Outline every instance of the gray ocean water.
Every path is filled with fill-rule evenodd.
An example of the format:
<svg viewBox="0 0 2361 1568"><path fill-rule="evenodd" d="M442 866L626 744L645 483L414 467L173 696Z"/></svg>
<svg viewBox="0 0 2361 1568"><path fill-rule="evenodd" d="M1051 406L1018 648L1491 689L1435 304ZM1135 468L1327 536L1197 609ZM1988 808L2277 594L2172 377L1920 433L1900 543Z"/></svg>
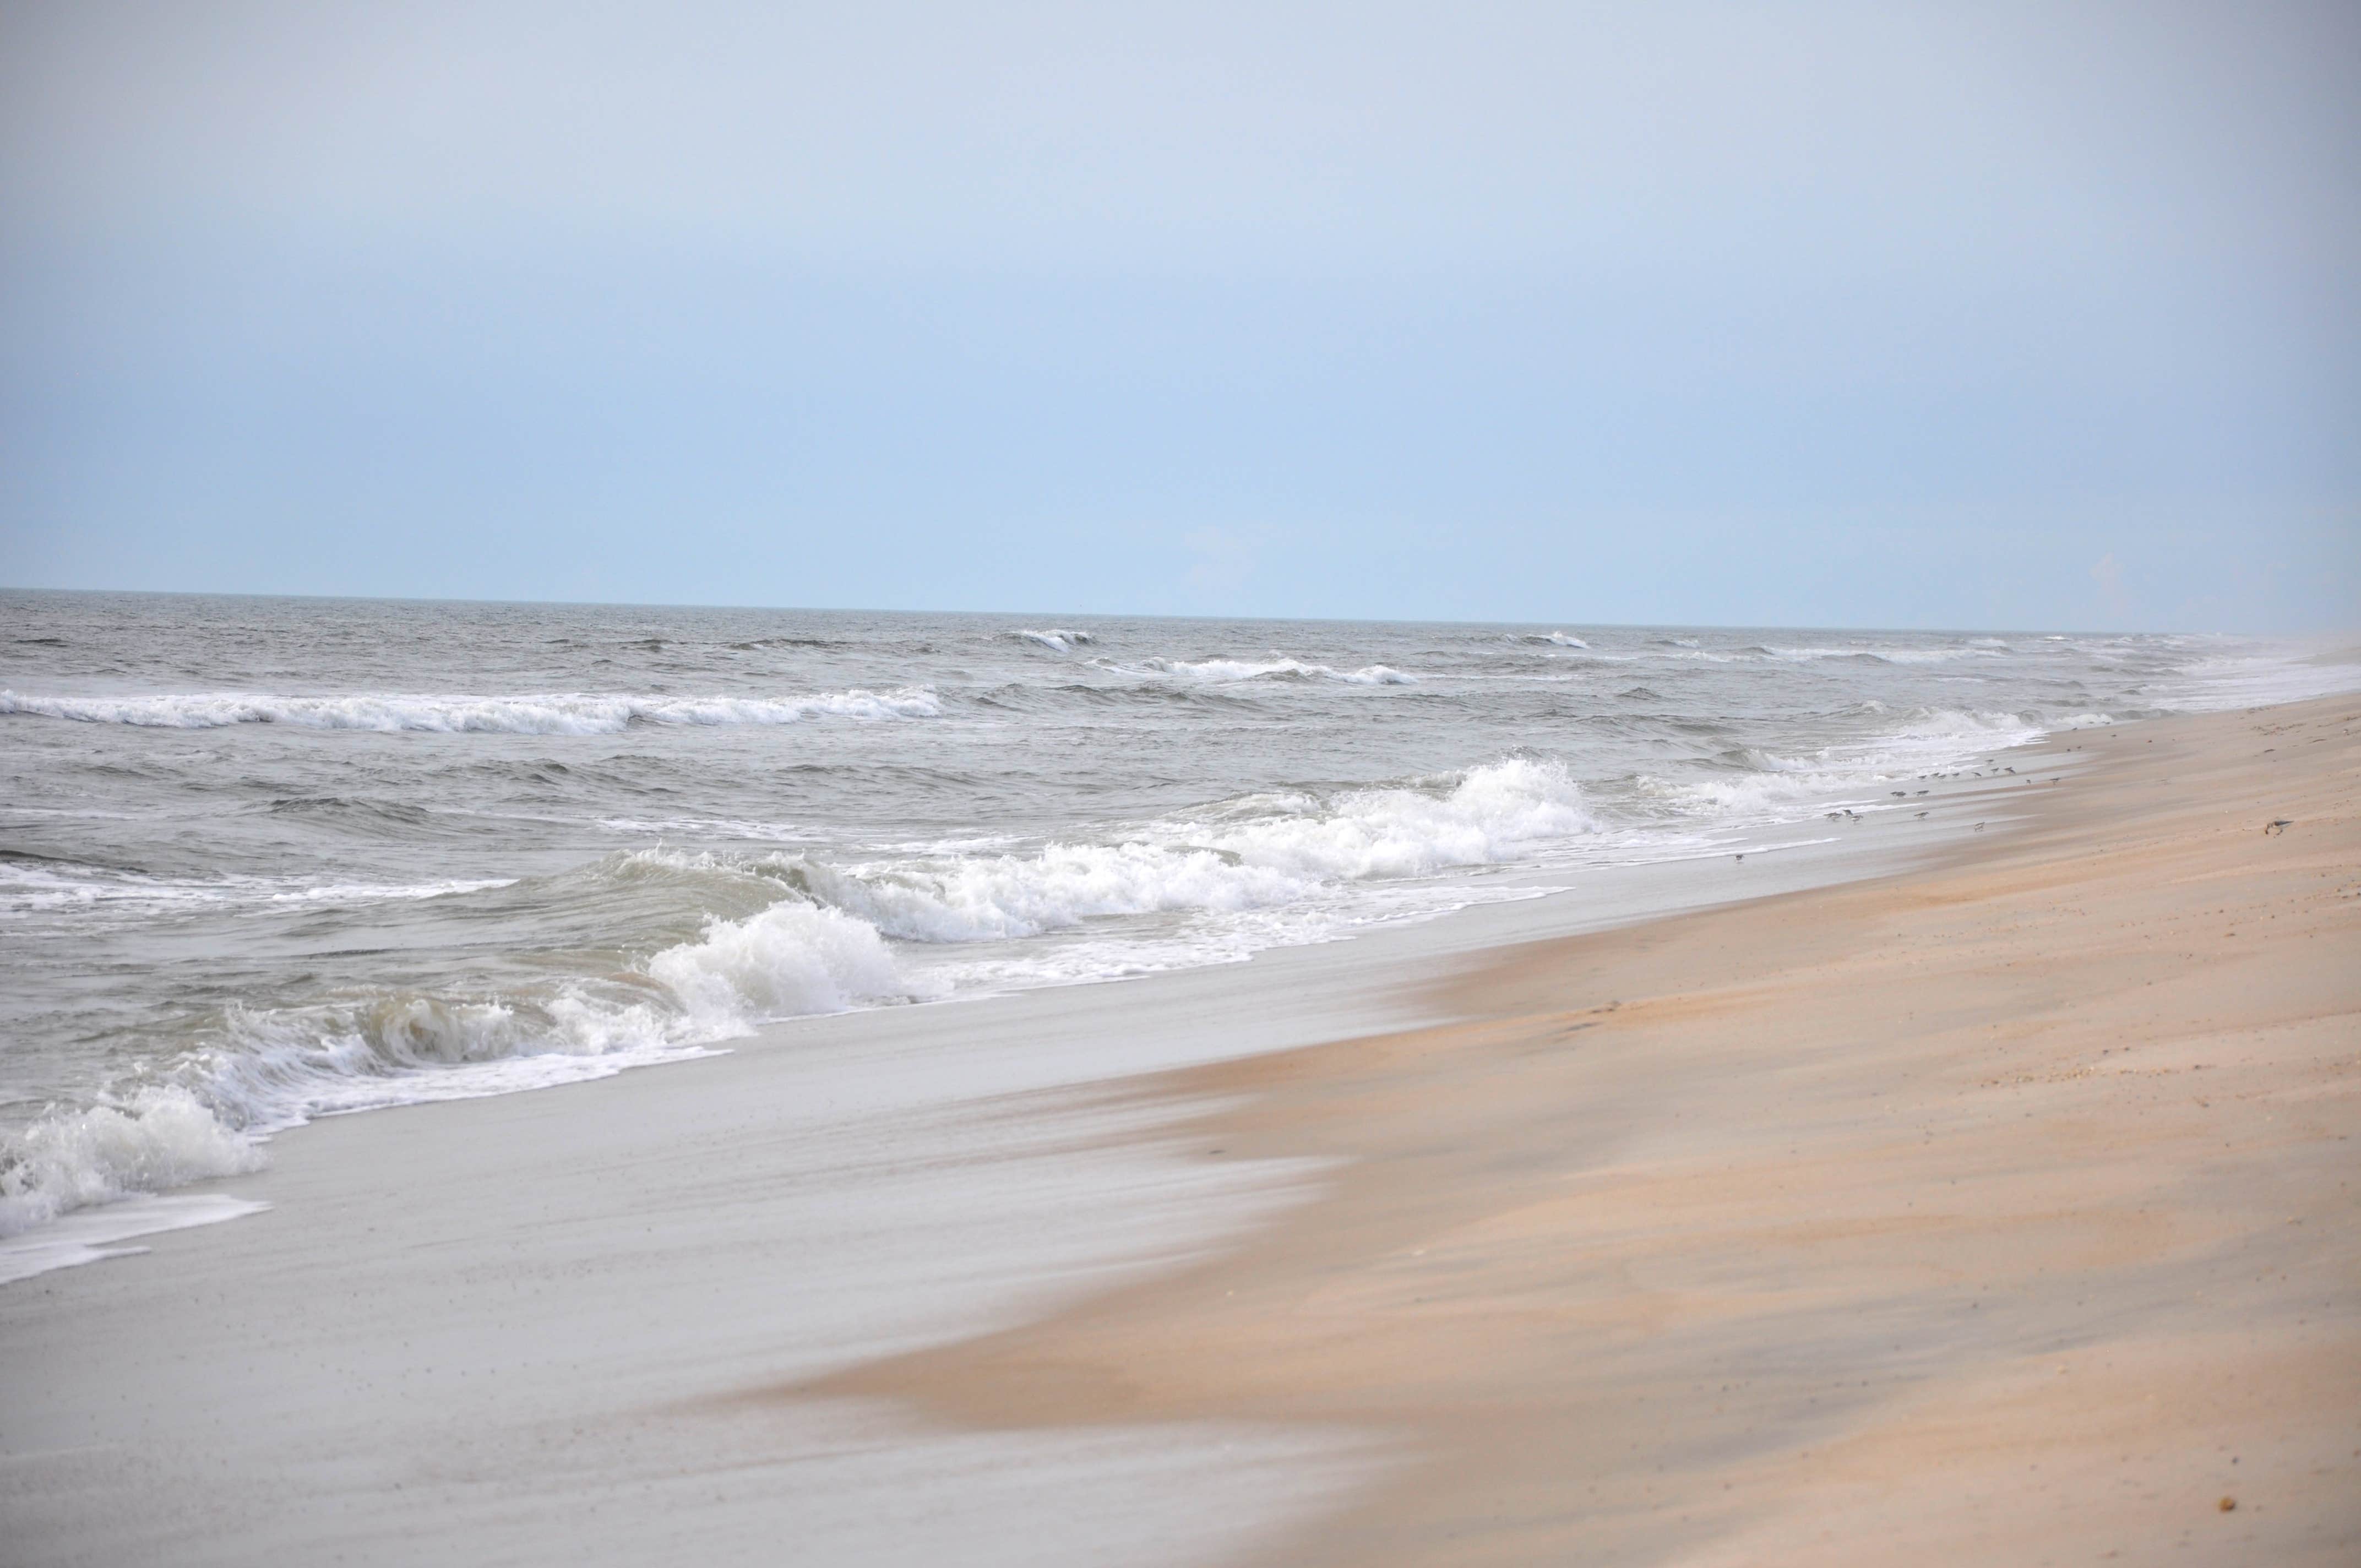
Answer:
<svg viewBox="0 0 2361 1568"><path fill-rule="evenodd" d="M0 1236L27 1233L69 1210L254 1167L269 1135L324 1113L546 1085L708 1051L775 1019L1207 965L1530 891L1503 873L1715 854L1824 830L1827 811L1912 811L1919 791L2057 730L2312 695L2353 685L2354 667L2306 662L2307 649L2231 638L1187 620L0 593Z"/></svg>

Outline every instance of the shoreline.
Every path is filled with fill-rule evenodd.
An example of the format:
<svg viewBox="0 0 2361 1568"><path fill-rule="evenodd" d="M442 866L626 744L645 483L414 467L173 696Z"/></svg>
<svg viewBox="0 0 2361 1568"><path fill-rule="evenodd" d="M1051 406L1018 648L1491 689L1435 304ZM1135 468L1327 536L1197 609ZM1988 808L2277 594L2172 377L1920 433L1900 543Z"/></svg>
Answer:
<svg viewBox="0 0 2361 1568"><path fill-rule="evenodd" d="M309 1113L257 1138L256 1150L284 1147L280 1141L344 1117L552 1090L772 1045L815 1030L834 1031L858 1018L882 1015L884 1037L928 1031L899 1023L917 1010L972 1007L1083 986L1167 982L1256 965L1255 977L1275 967L1310 964L1335 1004L1334 1016L1303 1024L1295 1037L1265 1036L1256 1049L1281 1048L1374 1025L1378 1018L1358 998L1345 999L1332 971L1339 966L1410 964L1423 969L1447 955L1554 934L1642 922L1680 909L1750 896L1714 879L1711 869L1732 855L1754 858L1746 881L1791 887L1828 885L1912 863L1970 830L1960 816L1970 805L2004 803L1998 768L1992 775L1939 774L1915 822L1865 800L1859 822L1875 822L1877 834L1847 843L1850 827L1811 836L1817 821L1756 823L1718 847L1643 857L1460 868L1462 902L1310 939L1278 941L1231 959L889 1004L873 1003L763 1021L748 1034L678 1047L640 1059L552 1058L566 1069L540 1083L467 1090L422 1077L415 1097ZM0 1237L0 1289L54 1270L137 1255L159 1235L245 1218L268 1207L221 1191L269 1171L275 1157L265 1153L250 1168L174 1181L69 1208L39 1224ZM2083 731L2070 729L2002 751L2021 760L2056 758L2082 748L2058 744ZM1123 1076L1138 1069L1120 1065L1090 1077ZM1367 955L1372 943L1389 949L1381 959ZM1393 987L1398 996L1416 989L1416 981ZM495 1067L533 1058L495 1058Z"/></svg>
<svg viewBox="0 0 2361 1568"><path fill-rule="evenodd" d="M1960 874L1963 856L2044 864L2052 823L2103 776L2080 757L2066 787L2011 784L1971 797L2033 818L1991 837L1847 843L1745 864L1750 887L1787 889L1730 905L1728 861L1666 862L1601 879L1601 909L1543 899L1118 985L1053 988L956 1007L852 1014L778 1025L733 1053L560 1088L315 1122L260 1176L206 1185L279 1204L242 1223L155 1237L157 1257L41 1275L0 1294L0 1503L29 1562L237 1562L260 1554L408 1561L428 1538L447 1561L507 1561L564 1550L606 1561L643 1560L689 1510L707 1557L777 1562L781 1531L798 1531L803 1562L963 1556L989 1562L1487 1560L1479 1550L1404 1554L1418 1531L1368 1513L1372 1475L1399 1509L1454 1495L1432 1480L1453 1424L1498 1417L1439 1392L1483 1369L1433 1355L1454 1333L1385 1313L1402 1274L1385 1226L1507 1223L1486 1206L1565 1153L1506 1136L1531 1112L1625 1115L1573 1144L1599 1158L1653 1126L1697 1137L1733 1091L1682 1099L1679 1079L1580 1078L1639 1014L1570 1016L1548 955L1591 948L1652 963L1670 992L1706 971L1697 931L1872 899ZM1274 1304L1290 1288L1275 1237L1306 1243L1382 1343L1433 1365L1432 1431L1387 1403L1381 1376L1354 1398L1321 1403L1318 1371L1354 1367L1349 1343L1276 1350L1235 1338L1235 1310L1191 1293L1224 1269ZM1568 1306L1467 1258L1466 1290L1491 1293L1582 1346L1620 1328L1607 1290ZM1499 1140L1459 1139L1476 1171L1349 1144L1354 1129L1399 1129L1404 1108ZM2070 737L2122 751L2252 714L2163 720ZM1748 959L1767 986L1813 934L1778 917ZM1518 1036L1538 1014L1582 1045L1575 1056ZM1274 1365L1269 1390L1222 1390L1223 1376ZM1504 1079L1496 1069L1529 1058L1577 1078ZM1628 1310L1664 1310L1665 1288L1641 1281ZM1601 1562L1620 1552L1588 1518L1581 1539ZM1050 1541L1030 1523L1046 1507L1073 1527ZM1519 1562L1530 1539L1473 1530ZM1635 1524L1623 1557L1662 1559ZM2092 797L2098 822L2125 806L2120 789ZM1194 1392L1163 1383L1197 1355ZM1301 1302L1257 1321L1301 1321Z"/></svg>
<svg viewBox="0 0 2361 1568"><path fill-rule="evenodd" d="M0 1517L27 1563L411 1562L429 1539L438 1561L505 1563L564 1552L629 1563L676 1552L677 1517L693 1513L708 1561L781 1562L780 1530L797 1532L796 1562L933 1561L1084 1565L1212 1562L1367 1471L1367 1445L1349 1433L1281 1434L1238 1423L964 1438L865 1399L724 1416L683 1407L756 1378L811 1375L1044 1315L1115 1280L1187 1265L1310 1194L1323 1168L1290 1159L1193 1166L1170 1124L1200 1107L1146 1107L1128 1089L1137 1076L1440 1018L1422 992L1470 949L1730 897L1728 861L1586 868L1579 897L1515 899L1218 966L947 1004L791 1019L722 1054L522 1093L426 1102L318 1120L276 1141L269 1168L183 1189L157 1206L235 1205L245 1220L140 1236L127 1257L29 1277L0 1289ZM1851 839L1746 863L1746 885L1823 883L1909 860L1936 834ZM1062 1521L1046 1541L1033 1523L1046 1509Z"/></svg>
<svg viewBox="0 0 2361 1568"><path fill-rule="evenodd" d="M1224 1104L1192 1124L1202 1154L1333 1160L1323 1195L1190 1271L1127 1285L1045 1321L741 1398L884 1398L980 1431L1222 1419L1380 1433L1392 1446L1380 1482L1244 1560L1275 1563L1887 1562L1913 1551L1957 1563L2132 1559L2187 1546L2202 1560L2348 1561L2361 1540L2361 821L2355 798L2361 705L2347 697L2126 727L2102 739L2084 789L2039 789L2019 828L1911 872L1490 953L1441 993L1462 1022L1179 1071L1140 1090Z"/></svg>

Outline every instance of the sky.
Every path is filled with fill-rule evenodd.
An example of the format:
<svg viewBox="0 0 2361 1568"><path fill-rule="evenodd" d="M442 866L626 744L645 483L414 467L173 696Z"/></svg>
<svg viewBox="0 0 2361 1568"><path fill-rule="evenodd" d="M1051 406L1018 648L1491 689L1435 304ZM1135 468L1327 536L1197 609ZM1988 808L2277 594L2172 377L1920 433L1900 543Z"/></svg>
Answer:
<svg viewBox="0 0 2361 1568"><path fill-rule="evenodd" d="M0 0L0 584L28 587L941 609L1688 624L2313 631L2361 625L2361 8L2349 4L1350 5L236 4Z"/></svg>

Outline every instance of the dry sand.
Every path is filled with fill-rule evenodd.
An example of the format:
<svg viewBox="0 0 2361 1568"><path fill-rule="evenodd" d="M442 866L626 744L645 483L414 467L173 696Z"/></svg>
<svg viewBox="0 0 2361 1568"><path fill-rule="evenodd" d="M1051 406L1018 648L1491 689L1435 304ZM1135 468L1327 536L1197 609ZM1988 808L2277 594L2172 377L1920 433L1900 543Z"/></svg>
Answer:
<svg viewBox="0 0 2361 1568"><path fill-rule="evenodd" d="M1931 870L1494 953L1448 996L1466 1022L1167 1074L1137 1092L1236 1098L1193 1125L1204 1160L1307 1156L1344 1162L1324 1196L1179 1276L1128 1284L1033 1324L794 1384L749 1387L749 1402L882 1395L974 1430L1216 1420L1348 1427L1389 1435L1396 1462L1348 1505L1261 1552L1272 1564L2361 1562L2361 702L2347 698L2125 728L2089 740L2089 767L2060 784L2011 781L1991 804L1994 828Z"/></svg>

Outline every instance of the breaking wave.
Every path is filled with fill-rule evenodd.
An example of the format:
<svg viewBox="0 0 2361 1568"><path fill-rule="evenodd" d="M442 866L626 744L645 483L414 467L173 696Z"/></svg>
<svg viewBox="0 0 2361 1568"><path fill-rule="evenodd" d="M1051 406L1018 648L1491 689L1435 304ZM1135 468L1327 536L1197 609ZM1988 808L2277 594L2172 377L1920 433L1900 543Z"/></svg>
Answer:
<svg viewBox="0 0 2361 1568"><path fill-rule="evenodd" d="M1071 652L1078 646L1091 643L1093 640L1089 632L1062 629L1036 630L1020 629L1010 634L1016 638L1060 652Z"/></svg>
<svg viewBox="0 0 2361 1568"><path fill-rule="evenodd" d="M71 1209L258 1168L268 1135L319 1115L545 1086L698 1054L776 1020L937 995L898 965L887 938L930 944L985 942L1071 928L1095 917L1173 911L1236 912L1300 904L1344 883L1422 875L1517 860L1539 842L1595 832L1598 826L1562 763L1512 758L1455 775L1392 787L1246 797L1187 817L1159 818L1114 841L1050 843L1029 854L952 852L835 867L776 852L738 859L656 849L624 853L572 876L589 893L658 878L697 898L770 901L740 918L710 918L697 939L667 946L619 972L555 974L538 985L478 994L384 991L298 1005L231 1008L201 1047L88 1103L0 1137L0 1237L31 1228Z"/></svg>
<svg viewBox="0 0 2361 1568"><path fill-rule="evenodd" d="M268 1135L322 1114L500 1092L609 1075L629 1067L699 1055L768 1021L905 999L910 995L875 927L841 912L790 898L739 920L712 920L698 939L663 948L632 971L594 979L555 979L525 993L473 996L390 992L296 1006L231 1009L210 1041L147 1078L120 1084L94 1103L50 1114L0 1139L0 1238L39 1225L71 1209L259 1168Z"/></svg>
<svg viewBox="0 0 2361 1568"><path fill-rule="evenodd" d="M174 878L66 861L0 857L0 918L71 910L120 910L144 915L169 909L234 905L346 905L388 901L412 901L511 885L511 879L451 879L416 883L313 883L304 879L232 876Z"/></svg>
<svg viewBox="0 0 2361 1568"><path fill-rule="evenodd" d="M1859 739L1794 752L1747 746L1730 758L1727 771L1702 778L1670 779L1647 774L1637 781L1642 794L1686 815L1711 817L1734 825L1791 817L1798 805L1869 804L1882 808L1890 793L1883 787L1898 780L1920 780L1989 751L2026 744L2059 728L2082 728L2109 721L2104 715L2076 715L2063 721L2006 712L1918 708L1891 726ZM1883 716L1882 704L1861 704L1863 716Z"/></svg>
<svg viewBox="0 0 2361 1568"><path fill-rule="evenodd" d="M1272 677L1333 680L1356 685L1414 685L1418 677L1389 666L1375 664L1347 671L1283 657L1261 661L1245 661L1215 657L1198 661L1180 661L1160 658L1148 660L1146 669L1154 674L1214 683L1231 683Z"/></svg>
<svg viewBox="0 0 2361 1568"><path fill-rule="evenodd" d="M740 612L468 611L250 607L250 628L162 608L11 599L27 624L65 616L71 636L20 639L0 719L23 744L0 870L0 934L16 962L0 1025L23 1043L0 1089L0 1234L92 1203L253 1168L275 1131L325 1113L555 1084L708 1052L776 1018L1187 968L1539 891L1557 870L1791 843L1825 811L1908 819L2011 777L2005 746L2115 718L2352 687L2361 667L2231 639L1925 635L1844 630L1366 627L1093 620L1090 630L994 616L835 619ZM342 731L437 731L363 743Z"/></svg>
<svg viewBox="0 0 2361 1568"><path fill-rule="evenodd" d="M1005 939L1070 928L1094 917L1179 911L1235 912L1292 904L1338 883L1418 876L1515 860L1540 841L1569 839L1599 829L1563 763L1513 759L1467 771L1446 784L1249 798L1218 816L1161 820L1113 842L1052 843L1029 855L918 857L839 869L796 863L791 874L825 904L851 912L891 937L931 943Z"/></svg>
<svg viewBox="0 0 2361 1568"><path fill-rule="evenodd" d="M206 729L245 724L280 724L322 729L583 735L617 733L635 723L675 725L789 724L825 717L875 719L938 717L942 709L934 692L922 686L879 692L858 689L778 698L570 694L494 696L375 693L312 696L232 693L208 693L120 697L25 695L0 688L0 714L161 728Z"/></svg>

